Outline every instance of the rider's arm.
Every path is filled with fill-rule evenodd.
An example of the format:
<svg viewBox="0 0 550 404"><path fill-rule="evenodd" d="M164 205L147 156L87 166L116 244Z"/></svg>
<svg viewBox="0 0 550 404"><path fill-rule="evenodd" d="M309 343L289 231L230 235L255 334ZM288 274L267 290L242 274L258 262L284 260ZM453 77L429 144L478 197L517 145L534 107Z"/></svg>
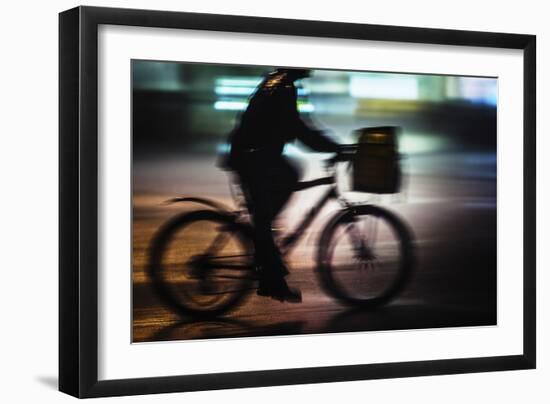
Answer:
<svg viewBox="0 0 550 404"><path fill-rule="evenodd" d="M293 134L297 138L306 145L312 149L320 152L335 153L339 152L339 145L335 142L321 130L315 129L306 122L300 115L297 106L297 98L295 88L284 92L282 105L283 115L281 118L283 122L287 125L286 131Z"/></svg>
<svg viewBox="0 0 550 404"><path fill-rule="evenodd" d="M323 131L310 128L305 122L301 121L301 123L303 126L298 133L298 139L312 149L320 152L333 153L337 153L339 150L339 145L323 132Z"/></svg>

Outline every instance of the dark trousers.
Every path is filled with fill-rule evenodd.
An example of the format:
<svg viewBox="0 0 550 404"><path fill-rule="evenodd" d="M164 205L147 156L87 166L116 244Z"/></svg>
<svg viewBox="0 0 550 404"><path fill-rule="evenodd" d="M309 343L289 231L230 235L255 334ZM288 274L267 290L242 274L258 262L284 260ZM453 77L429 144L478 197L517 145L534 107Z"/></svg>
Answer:
<svg viewBox="0 0 550 404"><path fill-rule="evenodd" d="M287 271L274 240L272 232L272 224L290 197L299 178L298 170L283 157L275 159L255 159L242 164L237 170L246 199L249 211L252 216L254 227L254 238L256 262L260 269L260 278L268 281L279 279L286 275Z"/></svg>

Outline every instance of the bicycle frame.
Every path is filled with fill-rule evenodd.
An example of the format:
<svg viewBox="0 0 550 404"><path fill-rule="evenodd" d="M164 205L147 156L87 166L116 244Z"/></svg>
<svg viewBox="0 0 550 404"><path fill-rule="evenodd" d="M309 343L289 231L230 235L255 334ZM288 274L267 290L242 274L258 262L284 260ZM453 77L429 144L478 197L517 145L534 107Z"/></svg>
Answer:
<svg viewBox="0 0 550 404"><path fill-rule="evenodd" d="M334 176L328 176L311 181L301 182L297 183L296 191L303 190L322 185L331 185L331 186L311 209L303 219L295 228L296 229L284 236L279 246L283 255L289 254L320 212L331 199L337 199L339 195Z"/></svg>
<svg viewBox="0 0 550 404"><path fill-rule="evenodd" d="M297 182L294 191L299 191L323 185L331 185L327 190L313 206L304 217L296 226L294 230L284 235L279 244L280 253L284 256L290 254L301 238L325 206L331 200L338 200L344 209L352 206L341 197L336 181L336 177L333 172L331 175L308 181ZM360 241L356 247L356 249L359 254L364 257L368 257L372 256L370 249L363 241L361 236L354 234L354 240ZM250 266L239 264L232 264L224 263L222 268L237 271L255 271ZM207 267L212 268L218 267L219 263L215 262L219 260L217 257L209 257L210 261ZM230 275L223 275L222 278L237 278ZM213 242L211 249L220 241L218 239ZM241 215L243 211L234 212L237 216ZM358 230L351 226L350 230L354 232ZM227 256L219 259L234 258Z"/></svg>
<svg viewBox="0 0 550 404"><path fill-rule="evenodd" d="M283 236L279 246L282 255L285 256L289 254L323 208L332 199L336 199L340 201L344 208L349 207L345 200L341 199L336 180L336 175L334 171L329 171L330 175L312 180L298 182L294 188L294 192L304 190L318 186L325 185L332 185L313 206L301 222L297 225L293 231ZM349 160L341 157L335 159L327 160L328 164L326 168L333 167L336 162L345 162ZM351 151L355 149L355 145L342 146L342 150L346 150Z"/></svg>
<svg viewBox="0 0 550 404"><path fill-rule="evenodd" d="M332 199L338 199L339 194L334 174L329 176L319 178L314 180L298 182L295 187L295 191L299 191L323 185L332 185L313 206L304 218L296 227L293 231L285 235L279 245L282 255L284 256L290 253L297 244L297 243L327 203ZM201 268L215 268L219 266L219 261L234 257L229 256L219 257L215 257L208 255L209 259L201 263ZM250 266L239 264L234 264L223 262L223 268L238 271L255 271ZM213 242L209 249L215 249L217 245L221 242L222 232ZM193 202L202 203L211 206L213 204L193 200ZM222 278L232 278L231 275L223 274ZM235 215L240 216L244 211L236 211ZM179 198L188 202L190 198Z"/></svg>

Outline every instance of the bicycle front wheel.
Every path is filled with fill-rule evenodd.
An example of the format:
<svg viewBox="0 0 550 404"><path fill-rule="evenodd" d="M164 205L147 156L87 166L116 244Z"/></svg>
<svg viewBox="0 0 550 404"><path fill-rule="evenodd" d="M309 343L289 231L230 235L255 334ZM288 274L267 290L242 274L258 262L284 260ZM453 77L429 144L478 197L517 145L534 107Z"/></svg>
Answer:
<svg viewBox="0 0 550 404"><path fill-rule="evenodd" d="M218 316L237 306L252 288L254 279L252 243L244 225L236 223L233 216L226 213L209 210L202 210L180 215L170 221L159 230L151 245L149 272L154 286L163 302L180 314L198 317L211 317Z"/></svg>
<svg viewBox="0 0 550 404"><path fill-rule="evenodd" d="M323 231L321 236L317 258L321 284L330 295L347 305L360 308L371 308L386 304L398 295L406 285L413 267L414 257L411 233L406 226L397 216L385 209L372 205L364 205L348 209L336 215Z"/></svg>

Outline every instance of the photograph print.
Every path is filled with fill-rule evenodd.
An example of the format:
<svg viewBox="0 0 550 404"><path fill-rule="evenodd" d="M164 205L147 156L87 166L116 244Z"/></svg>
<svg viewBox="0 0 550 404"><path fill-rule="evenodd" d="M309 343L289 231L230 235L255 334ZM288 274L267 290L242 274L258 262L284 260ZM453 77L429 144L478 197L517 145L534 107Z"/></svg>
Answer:
<svg viewBox="0 0 550 404"><path fill-rule="evenodd" d="M133 343L181 340L381 331L497 325L497 78L467 76L317 69L313 67L232 65L132 59L132 339Z"/></svg>

